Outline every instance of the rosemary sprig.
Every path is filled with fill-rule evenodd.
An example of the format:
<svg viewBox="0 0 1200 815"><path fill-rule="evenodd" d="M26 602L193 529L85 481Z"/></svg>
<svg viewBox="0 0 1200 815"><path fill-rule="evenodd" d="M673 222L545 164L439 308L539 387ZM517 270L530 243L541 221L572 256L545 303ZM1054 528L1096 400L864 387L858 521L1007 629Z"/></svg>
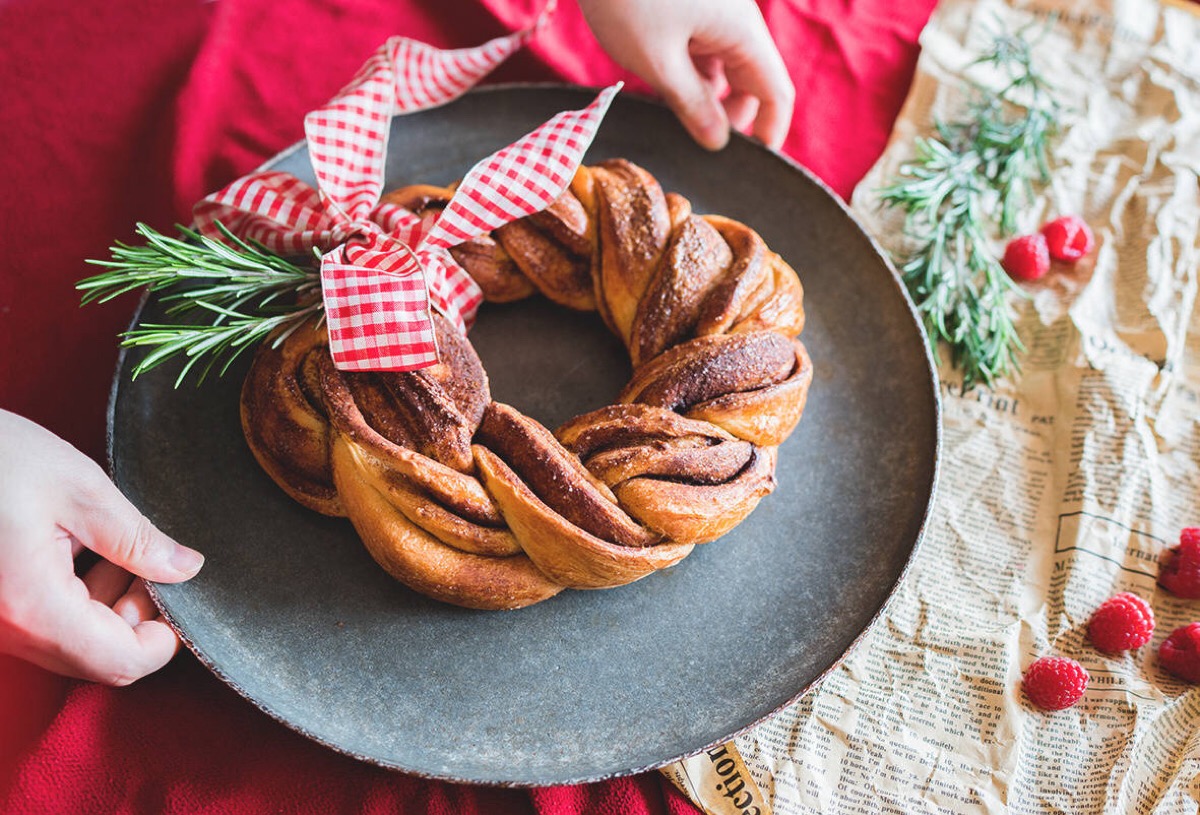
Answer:
<svg viewBox="0 0 1200 815"><path fill-rule="evenodd" d="M948 343L953 363L963 371L965 389L980 383L992 388L996 379L1019 368L1018 355L1024 348L1016 332L1009 292L1020 292L1005 273L993 248L993 239L1015 233L1019 214L1033 199L1035 183L1049 180L1048 146L1061 110L1045 80L1034 67L1027 27L1013 34L999 34L976 63L989 64L1002 71L1008 83L998 92L976 88L965 118L951 122L935 121L936 136L916 139L914 160L900 168L897 178L880 192L882 203L903 210L910 248L898 260L902 279L915 303L937 357L939 340Z"/></svg>
<svg viewBox="0 0 1200 815"><path fill-rule="evenodd" d="M259 246L242 241L218 223L227 244L178 225L180 239L166 236L139 222L137 232L148 241L143 247L117 243L111 248L112 260L88 260L106 270L79 282L75 288L83 292L82 303L102 302L143 287L162 294L168 316L183 318L176 324L143 324L122 334L122 346L152 348L133 370L134 377L180 356L187 360L176 381L177 387L192 370L198 370L200 382L215 368L222 375L241 353L272 335L276 345L309 318L322 313L319 274L314 268L304 268Z"/></svg>
<svg viewBox="0 0 1200 815"><path fill-rule="evenodd" d="M215 240L182 226L176 226L183 238L165 236L143 223L137 223L136 232L148 241L145 246L132 246L118 242L111 248L112 260L87 260L89 264L105 267L106 271L78 282L76 288L83 292L82 303L103 302L144 286L153 291L172 290L162 300L171 303L168 314L184 313L203 304L216 305L235 311L247 305L256 308L266 307L282 295L302 296L319 290L319 276L314 269L300 267L260 246L254 246L240 239L218 222L217 226L228 243Z"/></svg>
<svg viewBox="0 0 1200 815"><path fill-rule="evenodd" d="M133 378L172 358L183 356L187 361L177 377L175 387L179 386L194 367L201 362L198 384L220 363L217 375L223 375L234 361L247 349L275 334L271 345L278 346L308 318L322 312L319 300L297 310L268 315L239 313L201 302L196 303L197 307L214 311L221 321L208 324L162 324L144 323L122 334L122 345L126 347L149 347L153 349L133 368Z"/></svg>

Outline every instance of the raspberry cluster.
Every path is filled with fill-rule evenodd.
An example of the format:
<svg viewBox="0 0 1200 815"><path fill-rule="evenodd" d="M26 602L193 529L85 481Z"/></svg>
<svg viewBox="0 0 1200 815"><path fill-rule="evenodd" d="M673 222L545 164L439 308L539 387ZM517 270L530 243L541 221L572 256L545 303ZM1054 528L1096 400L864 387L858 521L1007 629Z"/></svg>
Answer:
<svg viewBox="0 0 1200 815"><path fill-rule="evenodd" d="M1200 599L1200 528L1184 528L1181 533L1179 545L1167 551L1160 560L1159 585L1175 596L1186 599ZM1200 683L1200 622L1194 622L1173 631L1159 646L1159 663L1165 670L1178 678L1191 683Z"/></svg>
<svg viewBox="0 0 1200 815"><path fill-rule="evenodd" d="M1014 237L1007 246L1001 265L1010 276L1019 281L1032 281L1042 278L1050 269L1051 259L1066 263L1074 263L1092 251L1095 244L1094 234L1088 225L1078 216L1067 214L1044 225L1037 234Z"/></svg>
<svg viewBox="0 0 1200 815"><path fill-rule="evenodd" d="M1151 640L1155 625L1154 614L1148 602L1135 594L1122 592L1108 599L1095 610L1088 624L1088 638L1097 650L1110 655L1140 648ZM1023 680L1024 693L1034 705L1045 710L1059 710L1072 706L1082 698L1088 682L1087 671L1076 661L1059 657L1042 657L1029 666ZM1159 585L1174 595L1186 599L1200 599L1200 528L1184 528L1181 533L1179 545L1169 550L1160 560ZM1191 683L1200 684L1200 622L1194 622L1172 632L1159 646L1158 659L1163 669L1178 678Z"/></svg>

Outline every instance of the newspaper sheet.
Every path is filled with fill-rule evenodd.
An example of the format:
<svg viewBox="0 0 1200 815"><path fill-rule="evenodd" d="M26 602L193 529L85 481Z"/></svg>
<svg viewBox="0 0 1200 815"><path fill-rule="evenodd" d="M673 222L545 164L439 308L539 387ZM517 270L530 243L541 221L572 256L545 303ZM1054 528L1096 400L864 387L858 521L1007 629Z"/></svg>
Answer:
<svg viewBox="0 0 1200 815"><path fill-rule="evenodd" d="M1081 213L1097 233L1098 249L1067 274L1055 274L1018 305L1020 333L1027 346L1022 373L992 390L963 390L961 374L943 364L944 460L932 522L912 571L878 623L846 662L805 698L731 743L664 769L664 773L712 815L896 813L1197 813L1200 809L1200 689L1174 679L1157 665L1157 646L1175 628L1200 619L1200 601L1178 600L1156 586L1157 560L1187 526L1200 526L1200 184L1200 5L1144 0L943 1L923 35L917 75L888 149L855 193L852 208L887 250L904 248L898 216L879 208L878 191L912 155L913 137L930 132L933 118L961 116L965 77L986 86L999 80L971 63L1001 26L1011 31L1034 19L1047 26L1035 52L1069 109L1053 152L1053 179L1021 224L1027 232L1059 214ZM1125 656L1105 657L1086 642L1087 619L1103 599L1126 590L1150 600L1159 622L1151 644ZM1020 692L1023 669L1043 654L1069 656L1083 663L1092 679L1082 703L1053 715L1034 710Z"/></svg>

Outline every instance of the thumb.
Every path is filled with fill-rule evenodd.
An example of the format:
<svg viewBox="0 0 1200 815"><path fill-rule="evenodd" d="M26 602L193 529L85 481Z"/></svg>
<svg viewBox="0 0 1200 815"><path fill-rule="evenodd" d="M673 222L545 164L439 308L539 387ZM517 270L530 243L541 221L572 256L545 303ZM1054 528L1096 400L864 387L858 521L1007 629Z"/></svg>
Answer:
<svg viewBox="0 0 1200 815"><path fill-rule="evenodd" d="M116 487L97 467L79 497L78 522L68 529L82 544L104 558L134 574L152 581L170 583L179 582L193 577L203 565L204 558L198 551L178 543L155 527Z"/></svg>
<svg viewBox="0 0 1200 815"><path fill-rule="evenodd" d="M701 75L689 54L685 51L676 58L666 63L653 84L695 140L708 150L720 150L729 140L729 121L713 85Z"/></svg>

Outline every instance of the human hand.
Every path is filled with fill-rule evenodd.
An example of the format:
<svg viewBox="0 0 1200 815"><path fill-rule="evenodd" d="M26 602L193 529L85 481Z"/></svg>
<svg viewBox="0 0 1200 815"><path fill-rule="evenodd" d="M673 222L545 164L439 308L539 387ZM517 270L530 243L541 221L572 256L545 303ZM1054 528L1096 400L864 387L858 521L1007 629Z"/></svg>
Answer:
<svg viewBox="0 0 1200 815"><path fill-rule="evenodd" d="M751 128L751 133L776 150L782 145L792 119L795 91L781 57L754 0L578 0L593 34L612 58L657 89L698 143L709 149L720 149L728 142L730 125L740 130ZM720 98L727 86L728 96Z"/></svg>
<svg viewBox="0 0 1200 815"><path fill-rule="evenodd" d="M0 409L0 649L55 672L114 685L126 685L164 666L178 650L179 639L159 614L144 585L132 575L162 582L178 582L196 575L204 560L200 553L179 544L156 529L116 488L100 467L69 444L37 425ZM73 558L85 547L104 557L81 578L74 575Z"/></svg>

